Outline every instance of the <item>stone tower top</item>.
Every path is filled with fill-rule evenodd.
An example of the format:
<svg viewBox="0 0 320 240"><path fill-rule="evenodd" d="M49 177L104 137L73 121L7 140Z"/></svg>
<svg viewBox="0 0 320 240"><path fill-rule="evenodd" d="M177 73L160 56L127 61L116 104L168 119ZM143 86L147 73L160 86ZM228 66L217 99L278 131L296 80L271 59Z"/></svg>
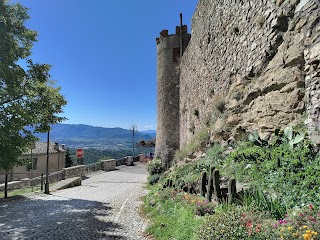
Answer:
<svg viewBox="0 0 320 240"><path fill-rule="evenodd" d="M160 37L158 38L156 38L156 42L158 45L161 41L169 36L180 36L180 28L181 28L180 26L176 26L176 30L175 34L173 34L169 35L168 30L162 30L160 33ZM188 33L188 30L187 25L183 25L182 28L182 33L183 35Z"/></svg>

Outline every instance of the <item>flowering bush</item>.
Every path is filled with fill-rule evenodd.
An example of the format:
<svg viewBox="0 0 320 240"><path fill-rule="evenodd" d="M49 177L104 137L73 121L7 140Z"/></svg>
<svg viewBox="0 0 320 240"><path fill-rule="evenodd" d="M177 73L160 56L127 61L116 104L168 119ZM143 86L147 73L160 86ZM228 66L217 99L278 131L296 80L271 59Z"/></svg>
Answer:
<svg viewBox="0 0 320 240"><path fill-rule="evenodd" d="M269 215L259 211L241 206L229 206L227 211L218 211L213 215L206 217L206 221L199 229L198 234L200 239L287 239L292 239L315 240L320 239L320 211L312 205L309 205L299 209L297 208L290 211L284 219L277 220L271 219Z"/></svg>
<svg viewBox="0 0 320 240"><path fill-rule="evenodd" d="M211 202L209 202L206 200L201 200L196 202L195 210L195 214L199 216L205 216L203 215L208 214L210 215L214 214L216 205Z"/></svg>
<svg viewBox="0 0 320 240"><path fill-rule="evenodd" d="M311 204L302 208L296 208L292 210L287 214L285 218L280 220L274 224L274 228L278 229L277 234L280 239L305 239L303 240L319 239L320 229L320 210L315 207Z"/></svg>
<svg viewBox="0 0 320 240"><path fill-rule="evenodd" d="M158 182L161 176L160 174L152 174L154 175L149 175L148 178L148 182L151 186L152 185Z"/></svg>
<svg viewBox="0 0 320 240"><path fill-rule="evenodd" d="M223 211L217 212L213 215L206 216L206 220L204 224L199 228L198 233L199 239L207 240L218 239L243 239L247 236L246 229L244 225L240 224L240 220L242 215L242 211L241 207L234 207L227 212Z"/></svg>
<svg viewBox="0 0 320 240"><path fill-rule="evenodd" d="M253 210L249 210L245 207L241 206L229 206L227 211L218 211L214 214L206 217L206 221L199 229L198 233L200 239L231 239L271 239L277 239L272 236L274 236L273 229L270 229L270 221L269 216L261 212Z"/></svg>

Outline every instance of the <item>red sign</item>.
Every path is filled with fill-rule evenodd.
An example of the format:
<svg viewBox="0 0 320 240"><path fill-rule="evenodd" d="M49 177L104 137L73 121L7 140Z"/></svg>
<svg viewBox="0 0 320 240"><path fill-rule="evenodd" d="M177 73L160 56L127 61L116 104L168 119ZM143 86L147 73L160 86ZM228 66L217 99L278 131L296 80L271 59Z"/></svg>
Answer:
<svg viewBox="0 0 320 240"><path fill-rule="evenodd" d="M76 155L78 158L82 158L84 155L84 150L79 148L79 149L76 150Z"/></svg>

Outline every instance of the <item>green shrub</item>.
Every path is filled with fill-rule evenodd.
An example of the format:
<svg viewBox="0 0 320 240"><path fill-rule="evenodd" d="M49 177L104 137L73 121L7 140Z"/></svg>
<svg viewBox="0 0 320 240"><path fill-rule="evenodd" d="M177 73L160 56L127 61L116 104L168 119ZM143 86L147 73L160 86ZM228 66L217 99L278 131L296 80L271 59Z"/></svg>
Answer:
<svg viewBox="0 0 320 240"><path fill-rule="evenodd" d="M224 153L223 155L224 148L219 145L220 144L215 144L214 146L207 150L206 155L206 157L201 159L197 162L197 168L196 168L198 172L207 171L209 171L210 167L213 166L218 167L223 165L225 157Z"/></svg>
<svg viewBox="0 0 320 240"><path fill-rule="evenodd" d="M270 217L278 219L280 219L284 217L287 210L285 205L284 204L281 199L274 199L270 196L268 196L260 189L256 187L256 188L245 191L241 196L242 201L243 205L247 207L248 208L255 208L265 212L269 213Z"/></svg>
<svg viewBox="0 0 320 240"><path fill-rule="evenodd" d="M240 181L247 182L254 186L258 187L276 198L278 198L289 208L309 203L320 204L320 196L319 192L320 178L320 157L316 158L310 143L306 141L297 143L293 149L289 142L286 141L279 144L264 146L256 146L248 145L245 149L244 147L230 154L222 167L223 174L235 178Z"/></svg>
<svg viewBox="0 0 320 240"><path fill-rule="evenodd" d="M150 175L159 174L163 172L163 168L162 163L160 159L153 159L152 161L148 162L147 167L147 171L148 171Z"/></svg>
<svg viewBox="0 0 320 240"><path fill-rule="evenodd" d="M211 165L217 166L215 165L220 164L218 165L222 164L225 157L223 153L224 148L217 144L214 145L214 146L207 151L206 156L205 158L201 158L200 160L178 167L176 167L173 171L169 173L168 178L172 179L176 185L180 186L181 185L198 185L202 171L209 171Z"/></svg>
<svg viewBox="0 0 320 240"><path fill-rule="evenodd" d="M189 185L190 186L199 181L200 177L200 172L197 171L196 167L197 163L195 162L193 163L187 164L180 167L177 167L167 175L165 180L166 182L166 179L172 179L174 184L177 186L185 185Z"/></svg>
<svg viewBox="0 0 320 240"><path fill-rule="evenodd" d="M158 182L161 176L160 174L155 174L148 176L148 182L151 186L152 185Z"/></svg>

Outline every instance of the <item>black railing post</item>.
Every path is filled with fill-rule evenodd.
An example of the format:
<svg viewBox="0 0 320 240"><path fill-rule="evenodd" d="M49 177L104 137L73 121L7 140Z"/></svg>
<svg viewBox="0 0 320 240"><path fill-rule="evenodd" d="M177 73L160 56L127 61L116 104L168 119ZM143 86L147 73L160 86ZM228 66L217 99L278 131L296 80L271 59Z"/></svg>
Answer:
<svg viewBox="0 0 320 240"><path fill-rule="evenodd" d="M41 191L43 191L43 172L41 175Z"/></svg>
<svg viewBox="0 0 320 240"><path fill-rule="evenodd" d="M4 196L6 199L8 196L8 174L6 171L5 180L5 187L4 191L5 189Z"/></svg>

